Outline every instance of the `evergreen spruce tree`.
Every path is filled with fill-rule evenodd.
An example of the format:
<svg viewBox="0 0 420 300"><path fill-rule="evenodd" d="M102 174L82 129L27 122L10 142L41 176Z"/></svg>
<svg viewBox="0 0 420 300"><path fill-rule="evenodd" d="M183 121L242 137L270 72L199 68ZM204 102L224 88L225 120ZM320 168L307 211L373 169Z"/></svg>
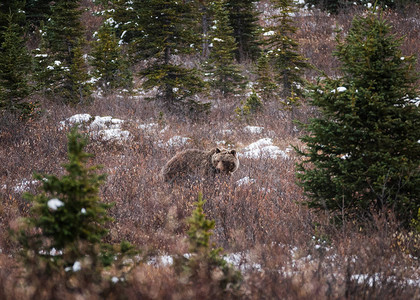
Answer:
<svg viewBox="0 0 420 300"><path fill-rule="evenodd" d="M236 58L239 62L243 62L248 59L256 60L259 56L260 52L259 36L260 26L258 25L259 15L255 7L256 0L227 0L226 5L229 12L229 23L233 30L233 35L237 43Z"/></svg>
<svg viewBox="0 0 420 300"><path fill-rule="evenodd" d="M132 0L103 0L102 2L105 10L101 13L106 14L109 21L108 23L112 28L114 32L116 38L119 39L119 44L130 44L135 38L137 36L141 35L140 31L136 30L136 25L138 17L138 14L134 8L134 4ZM112 18L113 22L110 22Z"/></svg>
<svg viewBox="0 0 420 300"><path fill-rule="evenodd" d="M30 95L32 89L29 83L28 84L32 64L31 57L28 53L20 26L14 22L12 15L7 16L8 24L0 39L4 41L0 45L0 109L22 113L31 109L31 104L23 101Z"/></svg>
<svg viewBox="0 0 420 300"><path fill-rule="evenodd" d="M87 67L81 51L85 43L83 27L80 20L81 12L79 5L79 0L70 0L66 1L58 1L52 7L52 14L45 26L45 41L48 58L48 60L52 65L47 66L48 70L41 71L41 75L51 75L52 77L43 81L50 85L45 88L57 99L61 99L64 103L71 104L85 103L91 101L91 93L90 84L87 83L88 78ZM47 72L53 70L55 72Z"/></svg>
<svg viewBox="0 0 420 300"><path fill-rule="evenodd" d="M337 50L335 54L342 63L343 78L337 79L326 79L314 86L310 95L314 105L320 108L321 116L311 121L307 126L308 134L302 138L307 148L299 152L305 160L298 165L298 177L308 198L307 205L313 208L330 212L332 217L347 218L364 221L370 218L372 212L394 212L398 219L403 225L407 225L416 217L420 204L419 198L420 192L420 110L411 99L415 99L418 94L415 84L418 77L415 71L415 58L411 56L403 56L400 47L403 41L391 33L391 28L381 14L370 11L365 17L355 17L350 30L343 42L337 37Z"/></svg>
<svg viewBox="0 0 420 300"><path fill-rule="evenodd" d="M210 51L209 30L212 18L211 1L209 0L199 0L198 3L198 12L201 17L201 24L202 46L201 44L202 52L202 58L207 59L209 55Z"/></svg>
<svg viewBox="0 0 420 300"><path fill-rule="evenodd" d="M12 19L12 23L17 24L18 26L23 28L25 25L25 15L24 10L25 0L9 0L0 2L0 46L4 42L3 38L4 34L10 23L10 15Z"/></svg>
<svg viewBox="0 0 420 300"><path fill-rule="evenodd" d="M97 79L97 86L101 88L106 93L116 88L132 88L132 76L128 65L128 61L123 58L121 47L117 38L116 39L115 31L108 20L105 21L100 28L97 35L97 40L93 44L93 49L92 53L93 59L92 64L95 69L94 74Z"/></svg>
<svg viewBox="0 0 420 300"><path fill-rule="evenodd" d="M404 8L407 4L412 3L419 3L419 0L305 0L305 3L311 6L314 6L332 13L336 14L345 9L347 9L356 5L362 5L366 6L370 4L374 5L375 4L380 6L384 8L392 8L390 9L399 8Z"/></svg>
<svg viewBox="0 0 420 300"><path fill-rule="evenodd" d="M209 78L209 83L211 87L218 90L225 96L239 91L244 89L246 82L244 77L240 73L239 67L235 62L235 57L236 43L233 34L233 30L229 24L229 19L224 0L218 0L213 2L214 18L210 33L210 39L213 46L210 53L208 61L205 64L205 68Z"/></svg>
<svg viewBox="0 0 420 300"><path fill-rule="evenodd" d="M25 0L25 5L24 9L26 18L26 23L29 28L38 28L41 24L42 23L46 21L51 14L51 11L50 0Z"/></svg>
<svg viewBox="0 0 420 300"><path fill-rule="evenodd" d="M294 96L294 93L299 94L301 87L304 83L303 74L305 70L310 67L306 59L298 52L298 43L292 38L297 29L293 24L294 22L292 14L296 12L296 5L294 0L273 0L273 8L280 12L272 17L275 24L268 28L269 35L266 41L266 46L270 61L276 73L275 82L282 86L282 94L283 98Z"/></svg>
<svg viewBox="0 0 420 300"><path fill-rule="evenodd" d="M50 52L48 50L48 45L46 39L46 34L45 25L41 21L40 27L38 31L39 35L39 42L38 47L32 51L34 64L34 70L33 77L36 84L35 89L40 93L45 96L49 95L53 91L55 87L54 83L60 79L61 68L55 64L54 59Z"/></svg>
<svg viewBox="0 0 420 300"><path fill-rule="evenodd" d="M91 88L92 84L89 82L90 76L88 73L86 61L83 57L82 46L83 43L78 39L71 52L72 57L71 64L68 72L66 72L65 83L64 88L61 93L64 98L69 100L71 104L79 104L88 103L91 99ZM68 71L65 68L64 71Z"/></svg>
<svg viewBox="0 0 420 300"><path fill-rule="evenodd" d="M184 103L203 89L204 83L200 77L196 68L187 66L184 62L186 57L197 52L200 41L197 31L198 23L194 18L196 15L193 10L194 6L182 1L154 0L150 0L140 1L134 1L134 7L139 16L138 25L138 29L140 33L133 44L133 49L136 61L143 60L149 60L146 66L139 74L146 79L142 87L149 90L154 88L158 88L158 98L163 99L171 108L178 103Z"/></svg>
<svg viewBox="0 0 420 300"><path fill-rule="evenodd" d="M274 75L274 71L272 67L269 63L270 62L269 57L266 53L261 53L261 55L257 62L257 72L256 70L257 80L256 89L259 95L264 99L270 99L279 97L280 96L275 94L277 94L278 88L277 84L273 81Z"/></svg>
<svg viewBox="0 0 420 300"><path fill-rule="evenodd" d="M25 219L27 228L23 228L18 237L24 249L24 257L29 260L34 259L33 255L54 265L63 267L72 266L75 262L88 258L92 262L92 267L96 267L99 251L98 246L107 232L103 226L105 222L110 221L106 211L111 205L100 202L99 193L99 186L105 179L105 175L96 175L97 166L91 167L86 166L87 161L92 155L83 151L88 141L78 133L77 128L73 128L68 137L68 162L64 166L67 173L60 178L54 175L38 174L33 176L42 182L42 191L36 195L25 193L25 198L34 204L31 212L31 216Z"/></svg>
<svg viewBox="0 0 420 300"><path fill-rule="evenodd" d="M236 270L226 261L221 253L224 249L215 247L214 243L210 243L210 238L216 222L207 218L203 209L204 201L201 192L198 197L198 202L195 203L196 207L191 216L187 221L189 226L188 235L190 257L187 258L183 255L176 257L174 265L175 269L179 276L181 282L193 285L199 284L203 284L212 286L211 290L214 297L218 299L228 295L238 293L242 280L242 276L240 272ZM221 274L215 278L214 273Z"/></svg>

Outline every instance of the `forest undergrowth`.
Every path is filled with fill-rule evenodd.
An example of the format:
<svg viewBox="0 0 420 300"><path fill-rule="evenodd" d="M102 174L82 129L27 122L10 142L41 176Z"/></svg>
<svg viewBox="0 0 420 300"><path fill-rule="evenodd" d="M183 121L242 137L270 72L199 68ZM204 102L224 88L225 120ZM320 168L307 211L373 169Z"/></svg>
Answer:
<svg viewBox="0 0 420 300"><path fill-rule="evenodd" d="M374 223L362 229L349 221L338 228L328 224L326 215L316 214L300 203L304 200L303 192L296 183L295 166L299 159L290 146L305 147L299 139L303 132L291 118L304 122L318 113L305 102L289 111L279 103L262 100L264 109L246 120L238 118L235 109L241 103L239 97L215 97L208 99L213 105L211 111L194 120L164 110L159 102L145 101L138 81L133 95L115 93L108 96L96 96L92 105L80 107L65 106L40 97L41 111L39 117L24 121L11 114L4 114L0 120L0 279L0 299L34 299L34 285L51 285L51 289L41 296L47 299L58 297L62 299L182 299L190 298L211 299L222 296L212 294L211 283L217 276L185 288L170 264L159 262L159 258L188 253L186 218L192 215L200 191L206 201L204 211L207 217L215 221L212 239L242 273L243 281L239 289L225 293L224 298L255 299L420 299L420 282L419 253L414 241L399 234L397 223L376 214ZM121 278L115 282L110 279L97 287L79 278L79 286L69 287L64 284L43 281L42 277L24 282L25 272L19 264L19 248L8 232L20 226L20 218L28 216L31 204L22 198L23 192L36 193L41 183L33 179L33 172L62 175L67 152L66 138L69 128L59 123L80 113L123 119L121 129L129 132L129 138L105 140L92 135L85 151L94 154L91 165L102 165L107 178L100 191L102 201L114 204L108 214L114 219L105 226L109 231L105 242L116 244L126 240L140 250L139 261L127 264L127 271L106 270L110 278ZM223 178L211 184L204 182L191 186L174 186L164 183L158 176L162 167L176 152L189 148L209 149L217 146L236 149L240 155L240 168L229 178ZM332 56L336 28L348 31L354 12L332 16L315 10L309 14L296 15L297 37L302 53L316 68L305 75L309 81L323 75L316 71L321 69L329 76L337 76L338 61ZM403 12L385 12L398 36L404 36L403 53L417 53L420 46L420 11L418 5ZM263 153L258 157L246 157L247 146L262 139L268 139L286 155L273 158ZM87 24L96 25L95 20L85 16ZM91 134L87 127L79 126L82 133ZM259 126L255 132L246 126Z"/></svg>

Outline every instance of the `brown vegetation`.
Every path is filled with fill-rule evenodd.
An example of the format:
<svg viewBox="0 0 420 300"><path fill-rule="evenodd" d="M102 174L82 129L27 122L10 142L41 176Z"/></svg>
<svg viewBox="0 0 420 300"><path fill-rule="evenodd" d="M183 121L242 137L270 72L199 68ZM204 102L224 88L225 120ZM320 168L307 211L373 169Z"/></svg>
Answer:
<svg viewBox="0 0 420 300"><path fill-rule="evenodd" d="M125 281L113 284L108 281L98 288L78 277L78 288L66 288L59 282L46 282L46 278L39 277L28 283L22 281L23 270L19 266L18 246L11 241L8 231L17 227L20 218L28 215L30 204L22 200L22 190L35 192L39 184L31 181L33 172L60 174L64 171L60 166L66 158L66 129L60 129L60 122L77 113L88 113L94 116L112 116L126 121L122 126L131 133L131 139L126 141L103 141L92 139L86 150L96 155L91 164L102 164L108 177L101 191L102 201L116 203L109 213L115 220L106 226L109 230L107 242L116 243L127 240L143 251L157 256L165 254L171 255L188 252L185 220L191 213L199 192L207 199L204 209L208 217L216 222L213 241L228 253L242 254L237 264L242 271L244 278L241 290L225 294L225 298L258 299L420 299L420 272L418 258L409 255L411 249L403 248L395 237L396 225L379 217L374 227L361 229L349 223L337 230L324 223L323 215L316 215L300 204L305 197L295 182L295 168L296 158L292 152L288 153L289 158L241 158L241 167L226 181L216 182L212 187L200 182L192 187L170 186L157 178L161 168L177 151L189 148L213 148L219 140L240 150L261 138L268 137L273 139L275 145L284 150L291 144L299 146L298 134L291 133L290 113L276 103L264 103L264 110L252 120L251 124L265 127L261 133L248 133L242 129L247 125L235 117L234 108L239 105L238 99L212 100L216 104L209 115L203 115L199 121L180 120L178 115L162 114L156 103L144 101L141 97L115 95L98 99L89 107L70 108L41 99L42 113L39 118L25 122L5 113L0 119L0 299L33 299L35 285L50 287L43 298L78 299L189 299L193 298L214 299L212 283L198 280L195 286L187 286L177 278L172 267L140 263L125 276ZM308 16L297 16L299 40L303 54L317 67L332 76L336 75L337 61L330 55L334 48L334 30L337 26L347 31L352 15L328 16L324 13L316 12ZM419 6L401 13L387 13L397 35L407 35L403 53L417 53L419 48ZM295 111L295 116L303 122L314 114L311 107L304 103ZM171 146L164 144L173 136L189 137L186 144ZM241 185L237 181L246 177L254 180ZM139 124L158 124L149 128L139 127ZM320 75L311 70L308 80Z"/></svg>

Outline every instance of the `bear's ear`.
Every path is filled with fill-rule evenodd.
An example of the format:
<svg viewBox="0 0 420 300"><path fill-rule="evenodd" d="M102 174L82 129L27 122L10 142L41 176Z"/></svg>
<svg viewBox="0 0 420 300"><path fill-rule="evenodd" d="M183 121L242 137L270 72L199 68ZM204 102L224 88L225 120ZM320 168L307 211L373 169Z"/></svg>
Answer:
<svg viewBox="0 0 420 300"><path fill-rule="evenodd" d="M220 153L222 151L218 148L217 147L215 153Z"/></svg>
<svg viewBox="0 0 420 300"><path fill-rule="evenodd" d="M230 153L235 156L236 154L236 150L231 150Z"/></svg>

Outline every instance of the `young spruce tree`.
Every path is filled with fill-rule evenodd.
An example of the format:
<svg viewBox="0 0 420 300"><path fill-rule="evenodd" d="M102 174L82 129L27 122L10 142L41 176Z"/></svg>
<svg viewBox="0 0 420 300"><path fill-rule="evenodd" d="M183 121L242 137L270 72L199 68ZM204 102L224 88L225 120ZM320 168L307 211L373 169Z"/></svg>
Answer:
<svg viewBox="0 0 420 300"><path fill-rule="evenodd" d="M134 3L134 8L138 14L139 18L136 23L137 28L140 33L132 44L136 61L144 60L148 60L144 69L140 71L140 75L145 78L143 85L144 88L149 90L154 88L158 88L158 98L163 99L168 106L172 107L177 104L188 102L198 93L203 89L204 83L198 74L197 69L186 65L185 60L192 54L197 53L200 41L197 29L199 24L195 17L194 6L187 2L182 1L154 0L147 0L143 1L137 0Z"/></svg>
<svg viewBox="0 0 420 300"><path fill-rule="evenodd" d="M233 30L229 23L228 13L226 9L226 5L224 0L217 0L213 2L214 21L209 34L212 47L209 58L205 64L205 68L209 78L209 82L210 86L219 91L225 96L242 90L245 88L246 80L240 73L239 65L235 61L235 51L237 47L233 34Z"/></svg>
<svg viewBox="0 0 420 300"><path fill-rule="evenodd" d="M119 40L116 36L115 31L109 19L106 19L100 28L97 35L97 39L93 44L93 49L92 53L93 59L92 64L95 69L94 74L97 79L97 86L101 88L106 94L116 88L132 88L132 75L127 60L123 57L121 45L119 44Z"/></svg>
<svg viewBox="0 0 420 300"><path fill-rule="evenodd" d="M198 197L198 201L195 203L196 208L193 212L191 217L187 219L189 227L188 233L190 249L189 247L190 256L181 255L175 258L174 265L176 273L178 274L179 280L185 284L197 286L203 285L211 288L207 289L213 294L207 296L215 299L230 298L233 296L240 296L239 291L242 281L242 274L226 261L221 253L224 249L215 247L214 243L209 242L216 222L207 218L203 209L204 201L201 192ZM200 298L201 294L195 296Z"/></svg>
<svg viewBox="0 0 420 300"><path fill-rule="evenodd" d="M406 226L416 217L420 204L419 198L420 192L420 110L413 101L418 95L415 84L418 77L415 71L415 57L402 55L400 48L402 41L391 33L391 27L379 12L369 11L365 17L355 17L350 30L343 42L337 37L337 50L335 54L342 63L343 77L338 79L325 79L312 88L310 96L313 104L320 109L320 117L313 119L306 127L310 133L302 138L307 148L298 152L305 158L298 166L298 177L308 198L307 205L313 208L330 212L332 217L344 218L361 221L369 220L372 212L394 212L399 221Z"/></svg>
<svg viewBox="0 0 420 300"><path fill-rule="evenodd" d="M89 167L85 165L92 155L83 151L88 141L79 134L75 126L68 136L68 163L63 165L67 173L59 179L56 175L38 174L33 176L42 182L42 192L35 195L27 193L24 197L34 204L30 215L26 220L27 225L29 230L22 231L19 237L25 251L33 251L33 254L49 261L53 261L55 265L64 267L73 265L75 261L85 259L88 255L91 259L95 259L98 251L97 246L101 244L102 239L107 232L103 226L105 222L110 221L106 211L111 205L100 202L99 193L99 186L106 179L104 174L99 175L95 173L99 166Z"/></svg>
<svg viewBox="0 0 420 300"><path fill-rule="evenodd" d="M275 25L268 28L266 46L269 60L275 72L275 76L274 81L282 87L281 96L285 99L293 99L294 94L300 94L301 87L304 83L303 74L305 70L311 66L304 57L298 52L299 44L292 38L297 30L292 16L297 10L294 0L272 0L274 9L278 10L278 13L272 17ZM287 104L291 101L283 100Z"/></svg>
<svg viewBox="0 0 420 300"><path fill-rule="evenodd" d="M88 81L89 77L86 64L83 56L82 49L85 44L84 35L84 30L80 20L82 11L80 9L79 0L68 0L66 1L58 1L53 4L51 16L45 26L45 37L44 35L46 53L51 64L47 66L47 70L40 70L42 79L49 85L44 89L50 92L55 99L59 99L68 104L75 104L86 103L91 100L91 85ZM51 76L48 80L45 75Z"/></svg>

